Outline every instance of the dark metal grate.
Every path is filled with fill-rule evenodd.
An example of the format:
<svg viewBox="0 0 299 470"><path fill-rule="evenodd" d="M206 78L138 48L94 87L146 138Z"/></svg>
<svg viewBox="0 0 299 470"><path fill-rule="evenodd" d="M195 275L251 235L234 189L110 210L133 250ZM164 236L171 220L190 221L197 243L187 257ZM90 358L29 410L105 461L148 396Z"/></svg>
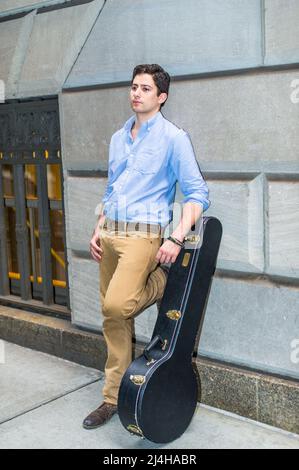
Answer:
<svg viewBox="0 0 299 470"><path fill-rule="evenodd" d="M23 300L40 299L46 305L58 303L69 307L68 282L66 255L62 174L60 136L59 115L57 99L43 100L38 101L18 102L0 105L0 289L0 296L18 294ZM8 238L8 218L6 212L9 208L14 211L18 273L9 273ZM52 211L57 211L61 214L63 238L63 258L56 253L52 246L53 238L52 228L50 223ZM59 196L49 197L48 178L49 167L58 170L59 176L57 180ZM53 257L63 265L65 280L61 281L53 279ZM11 194L5 194L3 169L12 168L9 174L13 180L10 189ZM34 181L27 182L28 168L34 169ZM28 194L28 186L33 187L33 194Z"/></svg>

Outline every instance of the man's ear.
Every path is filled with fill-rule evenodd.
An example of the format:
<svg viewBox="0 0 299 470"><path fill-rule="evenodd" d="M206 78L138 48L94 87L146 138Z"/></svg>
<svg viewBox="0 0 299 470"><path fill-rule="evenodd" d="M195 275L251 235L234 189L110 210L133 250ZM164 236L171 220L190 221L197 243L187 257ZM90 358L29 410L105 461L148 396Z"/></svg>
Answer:
<svg viewBox="0 0 299 470"><path fill-rule="evenodd" d="M166 101L168 97L167 93L161 93L158 98L160 104L162 104Z"/></svg>

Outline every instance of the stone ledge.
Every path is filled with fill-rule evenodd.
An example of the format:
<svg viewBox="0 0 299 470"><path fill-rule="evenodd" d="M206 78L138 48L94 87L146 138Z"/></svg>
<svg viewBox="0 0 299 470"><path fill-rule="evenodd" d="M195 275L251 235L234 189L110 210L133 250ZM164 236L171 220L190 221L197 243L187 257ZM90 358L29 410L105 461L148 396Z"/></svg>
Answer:
<svg viewBox="0 0 299 470"><path fill-rule="evenodd" d="M299 434L299 417L298 413L299 405L299 382L294 379L290 379L282 378L261 372L252 371L227 364L218 363L218 362L201 358L195 361L200 375L202 386L202 402L208 405L235 413L239 415Z"/></svg>
<svg viewBox="0 0 299 470"><path fill-rule="evenodd" d="M197 358L194 362L199 373L202 391L201 402L208 405L235 413L248 418L281 428L294 433L299 433L299 385L298 381L276 377L258 372L250 371L234 366L202 358ZM0 305L0 338L26 347L44 352L87 366L103 370L106 359L106 348L103 336L98 333L85 331L73 325L69 321ZM134 343L134 353L136 357L142 353L143 345Z"/></svg>
<svg viewBox="0 0 299 470"><path fill-rule="evenodd" d="M103 370L106 359L106 349L103 337L99 334L85 331L71 324L70 321L40 314L0 305L0 338L23 346L57 356L87 366Z"/></svg>

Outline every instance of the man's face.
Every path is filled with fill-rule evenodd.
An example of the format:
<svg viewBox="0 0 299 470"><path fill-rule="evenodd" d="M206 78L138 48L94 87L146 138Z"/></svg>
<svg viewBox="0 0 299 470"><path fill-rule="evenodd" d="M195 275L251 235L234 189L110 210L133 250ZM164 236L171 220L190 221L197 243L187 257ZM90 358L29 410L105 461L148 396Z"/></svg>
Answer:
<svg viewBox="0 0 299 470"><path fill-rule="evenodd" d="M156 110L158 111L161 105L167 98L167 93L161 93L158 97L158 89L154 81L152 76L149 74L139 74L141 75L136 75L131 86L130 95L130 100L131 106L133 111L137 113L150 113Z"/></svg>

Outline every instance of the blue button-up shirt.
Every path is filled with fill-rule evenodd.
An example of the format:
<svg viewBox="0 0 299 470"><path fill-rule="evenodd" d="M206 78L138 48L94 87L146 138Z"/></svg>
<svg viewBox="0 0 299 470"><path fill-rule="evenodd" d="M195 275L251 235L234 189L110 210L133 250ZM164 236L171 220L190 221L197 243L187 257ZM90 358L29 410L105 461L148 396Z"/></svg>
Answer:
<svg viewBox="0 0 299 470"><path fill-rule="evenodd" d="M103 214L112 219L130 222L137 221L146 223L159 224L164 228L172 219L173 206L177 180L184 197L183 203L190 202L201 204L204 211L209 207L208 188L199 168L190 139L187 133L163 117L162 112L157 112L151 119L142 124L134 141L132 138L131 131L135 119L135 115L128 119L123 128L113 134L110 144L109 155L108 184L102 201L103 205Z"/></svg>

